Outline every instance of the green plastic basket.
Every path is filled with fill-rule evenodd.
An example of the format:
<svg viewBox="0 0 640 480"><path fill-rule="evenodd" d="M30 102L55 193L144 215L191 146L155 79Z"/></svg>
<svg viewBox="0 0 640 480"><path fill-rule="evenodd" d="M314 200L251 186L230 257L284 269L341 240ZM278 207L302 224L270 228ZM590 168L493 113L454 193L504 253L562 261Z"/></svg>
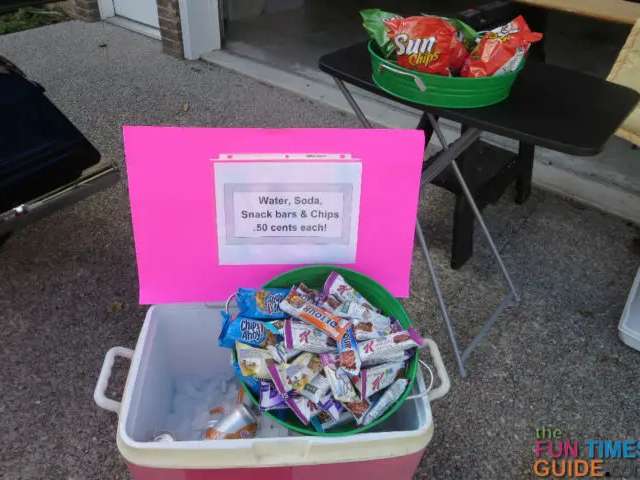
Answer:
<svg viewBox="0 0 640 480"><path fill-rule="evenodd" d="M516 71L493 76L477 78L451 77L429 74L407 69L400 66L394 61L382 57L373 43L369 41L368 48L370 54L374 83L381 89L394 96L414 103L431 106L451 108L473 108L482 107L498 103L509 96L513 83L524 66L525 62L524 57Z"/></svg>
<svg viewBox="0 0 640 480"><path fill-rule="evenodd" d="M411 322L401 303L382 286L368 277L352 270L326 265L317 265L292 270L276 277L264 285L264 287L288 287L301 282L312 288L321 289L330 272L335 271L342 275L348 283L365 296L370 303L380 309L385 315L396 318L404 328L411 326ZM418 355L416 354L409 363L406 369L407 387L398 400L380 417L367 425L358 427L347 425L333 429L329 432L318 432L310 425L306 426L302 424L294 414L288 410L282 411L278 415L267 412L263 414L271 418L286 428L306 435L327 436L344 436L363 432L370 429L383 422L397 411L403 403L413 388L418 367ZM256 406L259 406L259 398L243 383L246 394Z"/></svg>

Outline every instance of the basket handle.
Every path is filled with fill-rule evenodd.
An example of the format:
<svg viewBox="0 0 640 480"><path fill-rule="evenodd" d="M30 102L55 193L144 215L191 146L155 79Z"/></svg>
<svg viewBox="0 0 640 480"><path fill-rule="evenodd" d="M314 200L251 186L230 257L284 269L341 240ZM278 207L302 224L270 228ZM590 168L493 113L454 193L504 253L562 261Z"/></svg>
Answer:
<svg viewBox="0 0 640 480"><path fill-rule="evenodd" d="M378 66L381 74L385 69L393 73L400 75L408 76L412 78L418 89L422 92L426 91L426 87L422 79L416 75L411 73L400 70L383 63Z"/></svg>
<svg viewBox="0 0 640 480"><path fill-rule="evenodd" d="M436 343L431 338L424 338L425 342L428 347L438 376L440 380L440 385L436 388L432 388L434 381L434 376L431 368L420 359L420 363L427 368L431 376L429 387L422 392L418 394L407 397L407 399L414 399L426 396L432 401L441 398L447 394L450 388L450 380L445 367L443 360Z"/></svg>

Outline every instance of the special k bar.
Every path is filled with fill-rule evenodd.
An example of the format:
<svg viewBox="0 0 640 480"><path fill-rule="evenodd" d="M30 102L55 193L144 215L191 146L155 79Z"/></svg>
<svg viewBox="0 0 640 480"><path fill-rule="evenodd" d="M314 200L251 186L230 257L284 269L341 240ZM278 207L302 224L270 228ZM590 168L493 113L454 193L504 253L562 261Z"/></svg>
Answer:
<svg viewBox="0 0 640 480"><path fill-rule="evenodd" d="M307 323L290 319L286 319L284 327L284 340L286 348L290 350L295 350L318 353L332 352L336 350L336 342L325 333Z"/></svg>
<svg viewBox="0 0 640 480"><path fill-rule="evenodd" d="M390 386L396 379L404 367L404 362L392 362L379 365L368 368L362 369L358 377L352 378L353 382L360 394L362 398L368 398L372 395Z"/></svg>
<svg viewBox="0 0 640 480"><path fill-rule="evenodd" d="M404 355L404 351L413 348L424 346L424 339L412 328L407 329L409 330L396 332L385 337L370 340L358 343L358 348L361 361L363 366L370 366L393 361L397 361L401 355Z"/></svg>
<svg viewBox="0 0 640 480"><path fill-rule="evenodd" d="M324 332L336 341L340 341L347 329L351 324L348 320L338 317L323 309L307 301L298 294L294 288L280 304L281 310L300 320L305 322Z"/></svg>

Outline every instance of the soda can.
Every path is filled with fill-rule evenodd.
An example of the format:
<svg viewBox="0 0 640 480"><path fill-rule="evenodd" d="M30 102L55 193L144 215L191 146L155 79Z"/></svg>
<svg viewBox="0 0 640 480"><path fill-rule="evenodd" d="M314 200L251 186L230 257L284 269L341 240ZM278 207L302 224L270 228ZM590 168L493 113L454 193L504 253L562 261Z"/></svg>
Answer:
<svg viewBox="0 0 640 480"><path fill-rule="evenodd" d="M216 424L207 428L204 433L203 437L207 440L234 439L240 439L253 438L257 430L257 420L251 411L243 404L239 404L227 415L219 420Z"/></svg>

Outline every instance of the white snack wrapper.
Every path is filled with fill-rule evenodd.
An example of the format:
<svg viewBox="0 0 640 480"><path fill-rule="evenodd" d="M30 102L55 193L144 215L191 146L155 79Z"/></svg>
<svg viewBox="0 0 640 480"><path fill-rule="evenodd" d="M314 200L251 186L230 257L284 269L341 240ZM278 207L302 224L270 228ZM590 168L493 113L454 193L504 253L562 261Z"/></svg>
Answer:
<svg viewBox="0 0 640 480"><path fill-rule="evenodd" d="M288 350L294 350L311 352L316 353L334 352L336 349L336 342L325 333L310 325L304 322L296 321L288 318L285 322L283 331L284 337L284 344Z"/></svg>
<svg viewBox="0 0 640 480"><path fill-rule="evenodd" d="M330 385L331 390L335 399L341 402L351 402L359 400L359 396L349 378L345 375L338 374L335 356L334 354L327 353L325 354L321 354L320 357L324 370L325 375Z"/></svg>
<svg viewBox="0 0 640 480"><path fill-rule="evenodd" d="M368 368L362 369L359 376L353 379L356 389L359 391L361 398L368 398L372 395L384 389L393 383L397 378L399 373L404 367L404 362L401 361L382 364Z"/></svg>
<svg viewBox="0 0 640 480"><path fill-rule="evenodd" d="M246 376L255 377L261 379L270 379L271 376L266 366L266 360L273 358L268 350L256 348L250 346L236 341L236 351L238 364L242 375Z"/></svg>
<svg viewBox="0 0 640 480"><path fill-rule="evenodd" d="M316 404L319 404L321 401L330 390L330 384L327 378L321 373L319 373L308 383L301 389L299 393Z"/></svg>
<svg viewBox="0 0 640 480"><path fill-rule="evenodd" d="M357 343L361 361L363 366L370 366L397 360L400 356L404 357L404 351L412 348L419 348L424 346L424 341L414 328L410 328L406 330L393 333L385 337L377 338Z"/></svg>
<svg viewBox="0 0 640 480"><path fill-rule="evenodd" d="M368 410L363 419L362 424L366 425L382 415L387 409L390 406L400 397L406 388L408 383L407 379L402 378L395 381Z"/></svg>

